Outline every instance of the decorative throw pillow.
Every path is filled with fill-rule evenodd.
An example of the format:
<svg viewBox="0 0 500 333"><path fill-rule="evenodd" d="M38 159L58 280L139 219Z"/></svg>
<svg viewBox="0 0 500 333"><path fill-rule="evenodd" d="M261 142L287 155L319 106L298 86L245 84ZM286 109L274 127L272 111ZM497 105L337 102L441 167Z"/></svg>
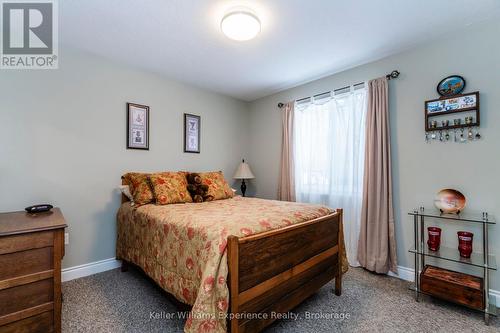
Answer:
<svg viewBox="0 0 500 333"><path fill-rule="evenodd" d="M138 205L142 205L147 204L153 202L154 198L148 178L151 175L148 173L129 172L122 176L126 181L129 185L131 194L132 194L134 203Z"/></svg>
<svg viewBox="0 0 500 333"><path fill-rule="evenodd" d="M207 185L208 187L208 194L214 199L212 200L217 200L231 198L235 195L234 194L229 185L226 181L221 170L216 172L207 172L199 174L202 180L202 184Z"/></svg>
<svg viewBox="0 0 500 333"><path fill-rule="evenodd" d="M155 200L157 204L162 205L177 203L193 202L191 196L187 189L187 181L185 175L179 172L164 172L162 173L151 174L149 177L150 183L153 190Z"/></svg>

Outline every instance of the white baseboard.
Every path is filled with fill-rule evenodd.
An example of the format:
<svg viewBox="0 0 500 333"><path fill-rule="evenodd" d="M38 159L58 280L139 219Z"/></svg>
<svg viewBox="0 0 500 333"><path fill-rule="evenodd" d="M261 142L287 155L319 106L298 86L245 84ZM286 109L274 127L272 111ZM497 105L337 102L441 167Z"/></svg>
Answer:
<svg viewBox="0 0 500 333"><path fill-rule="evenodd" d="M399 266L397 267L398 271L397 274L393 273L394 272L389 272L388 275L391 276L399 278L403 280L413 282L415 276L414 269L409 268L401 266Z"/></svg>
<svg viewBox="0 0 500 333"><path fill-rule="evenodd" d="M490 288L489 293L490 297L494 297L496 299L495 301L495 305L496 303L497 307L499 307L500 295L500 291L491 289Z"/></svg>
<svg viewBox="0 0 500 333"><path fill-rule="evenodd" d="M62 269L62 280L63 282L87 276L95 274L120 267L121 261L117 260L114 258L107 259L85 264Z"/></svg>
<svg viewBox="0 0 500 333"><path fill-rule="evenodd" d="M398 274L392 273L394 272L389 272L388 275L391 276L402 279L403 280L413 282L415 278L415 270L411 268L400 266L398 266ZM496 301L497 306L499 305L500 297L500 291L491 289L490 288L489 293L490 297L494 297Z"/></svg>

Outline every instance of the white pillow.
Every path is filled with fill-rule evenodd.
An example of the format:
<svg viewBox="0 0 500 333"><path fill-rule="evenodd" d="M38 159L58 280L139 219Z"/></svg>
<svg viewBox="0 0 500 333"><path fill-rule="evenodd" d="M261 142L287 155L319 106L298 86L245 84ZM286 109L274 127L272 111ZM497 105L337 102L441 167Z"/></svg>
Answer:
<svg viewBox="0 0 500 333"><path fill-rule="evenodd" d="M119 190L120 188L121 193L127 197L130 201L132 207L134 204L134 202L132 194L131 194L129 185L120 185Z"/></svg>

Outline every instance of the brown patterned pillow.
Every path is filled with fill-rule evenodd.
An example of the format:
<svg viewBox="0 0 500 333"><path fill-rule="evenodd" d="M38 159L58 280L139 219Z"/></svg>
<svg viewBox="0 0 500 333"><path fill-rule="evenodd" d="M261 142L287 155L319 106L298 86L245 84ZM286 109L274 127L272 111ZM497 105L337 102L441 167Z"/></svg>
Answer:
<svg viewBox="0 0 500 333"><path fill-rule="evenodd" d="M147 173L129 172L122 176L128 184L130 188L130 191L134 199L134 203L138 205L142 205L147 204L153 202L154 198L152 190L148 178L151 174Z"/></svg>
<svg viewBox="0 0 500 333"><path fill-rule="evenodd" d="M177 203L181 203L192 202L192 198L187 189L187 181L185 175L180 172L164 172L162 173L151 174L149 177L150 183L152 188L156 203L162 205Z"/></svg>
<svg viewBox="0 0 500 333"><path fill-rule="evenodd" d="M200 173L199 174L202 180L202 184L208 185L208 192L207 194L213 197L213 200L217 200L231 198L235 195L234 194L229 185L226 181L222 172L223 171L218 171L214 172L210 172Z"/></svg>

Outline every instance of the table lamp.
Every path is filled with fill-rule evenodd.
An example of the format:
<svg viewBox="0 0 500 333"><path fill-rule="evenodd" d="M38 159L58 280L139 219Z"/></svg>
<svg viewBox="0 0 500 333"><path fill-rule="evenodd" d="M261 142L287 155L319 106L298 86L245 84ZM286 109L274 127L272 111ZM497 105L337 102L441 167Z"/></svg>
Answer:
<svg viewBox="0 0 500 333"><path fill-rule="evenodd" d="M242 179L241 190L243 197L245 197L246 188L245 179L251 179L255 178L249 166L245 161L244 158L241 163L240 163L236 172L233 177L235 179Z"/></svg>

